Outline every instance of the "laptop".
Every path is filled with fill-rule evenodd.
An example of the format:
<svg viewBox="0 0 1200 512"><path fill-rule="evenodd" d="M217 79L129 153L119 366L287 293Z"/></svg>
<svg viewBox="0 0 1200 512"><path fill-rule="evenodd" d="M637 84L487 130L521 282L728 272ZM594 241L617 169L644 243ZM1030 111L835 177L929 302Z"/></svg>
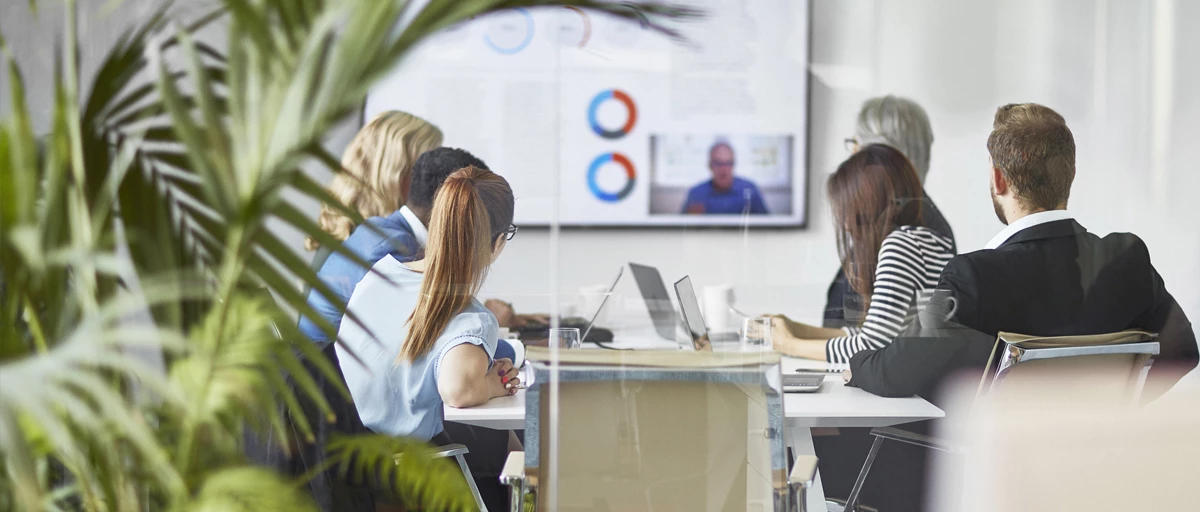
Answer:
<svg viewBox="0 0 1200 512"><path fill-rule="evenodd" d="M620 267L618 272L613 282L610 286L608 290L604 295L599 306L593 314L585 329L583 329L580 339L584 342L591 342L600 345L602 341L598 340L589 339L589 334L592 330L595 322L612 294L619 283L624 271L624 267ZM612 339L610 334L609 340Z"/></svg>
<svg viewBox="0 0 1200 512"><path fill-rule="evenodd" d="M674 306L659 271L654 267L637 264L630 262L629 266L650 314L656 333L664 339L674 341L676 330L679 325Z"/></svg>
<svg viewBox="0 0 1200 512"><path fill-rule="evenodd" d="M689 276L685 276L674 284L680 306L680 310L686 328L693 341L693 347L697 350L712 350L712 345L725 346L731 346L740 342L739 336L735 332L723 333L717 333L709 331L705 322Z"/></svg>
<svg viewBox="0 0 1200 512"><path fill-rule="evenodd" d="M591 316L590 320L578 317L570 317L560 318L558 328L575 328L581 331L580 339L582 343L593 343L601 346L605 343L613 341L613 333L607 329L595 327L595 323L623 275L624 267L620 267L614 280L603 297L599 306ZM538 321L530 321L520 330L520 334L523 339L538 340L548 339L550 324Z"/></svg>

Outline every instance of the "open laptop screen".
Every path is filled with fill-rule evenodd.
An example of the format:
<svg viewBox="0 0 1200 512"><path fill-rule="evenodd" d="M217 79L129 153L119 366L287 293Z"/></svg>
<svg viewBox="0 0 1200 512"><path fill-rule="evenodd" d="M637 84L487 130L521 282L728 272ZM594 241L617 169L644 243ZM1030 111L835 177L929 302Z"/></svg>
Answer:
<svg viewBox="0 0 1200 512"><path fill-rule="evenodd" d="M699 351L712 349L708 338L706 326L704 322L700 306L689 276L685 276L674 284L680 305L681 312L693 341L694 348Z"/></svg>
<svg viewBox="0 0 1200 512"><path fill-rule="evenodd" d="M656 268L630 262L629 264L652 320L657 333L666 340L675 340L676 329L678 325L673 304L660 274Z"/></svg>

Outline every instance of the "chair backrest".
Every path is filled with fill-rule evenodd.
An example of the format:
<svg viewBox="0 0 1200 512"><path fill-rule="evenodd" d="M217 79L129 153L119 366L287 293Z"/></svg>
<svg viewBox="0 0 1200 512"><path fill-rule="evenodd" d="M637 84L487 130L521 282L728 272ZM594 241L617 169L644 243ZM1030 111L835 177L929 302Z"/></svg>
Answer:
<svg viewBox="0 0 1200 512"><path fill-rule="evenodd" d="M997 338L999 361L993 372L989 372L980 384L980 392L991 375L988 394L995 395L1024 396L1032 399L1038 396L1037 390L1052 386L1058 394L1071 395L1118 404L1128 404L1137 401L1154 355L1160 352L1156 334L1134 330L1095 335L1043 337L1001 332Z"/></svg>
<svg viewBox="0 0 1200 512"><path fill-rule="evenodd" d="M658 510L703 511L786 510L788 500L779 355L772 353L738 353L631 351L557 351L557 363L550 361L555 355L543 348L529 347L528 358L534 375L526 395L526 480L538 492L538 510Z"/></svg>

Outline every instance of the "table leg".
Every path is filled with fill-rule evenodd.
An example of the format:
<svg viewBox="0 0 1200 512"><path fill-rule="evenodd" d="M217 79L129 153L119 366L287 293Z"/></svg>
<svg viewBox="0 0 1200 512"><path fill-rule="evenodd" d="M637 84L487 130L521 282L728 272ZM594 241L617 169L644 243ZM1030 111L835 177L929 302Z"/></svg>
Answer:
<svg viewBox="0 0 1200 512"><path fill-rule="evenodd" d="M815 449L810 427L790 427L785 429L786 435L785 441L794 455L815 455ZM807 493L807 512L826 512L825 499L819 469L818 469L812 486Z"/></svg>

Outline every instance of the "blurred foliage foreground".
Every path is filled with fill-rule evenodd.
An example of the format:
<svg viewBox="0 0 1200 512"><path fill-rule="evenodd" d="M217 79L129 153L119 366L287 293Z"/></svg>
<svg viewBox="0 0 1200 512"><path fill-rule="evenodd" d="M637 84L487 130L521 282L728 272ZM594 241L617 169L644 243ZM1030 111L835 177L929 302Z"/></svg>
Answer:
<svg viewBox="0 0 1200 512"><path fill-rule="evenodd" d="M247 435L275 439L286 456L313 439L315 424L335 416L316 380L325 376L338 383L332 365L295 329L294 314L308 312L299 284L329 295L308 264L266 222L282 223L346 255L344 248L282 196L300 194L333 206L338 203L300 169L317 165L339 172L338 160L321 146L332 127L357 115L369 88L419 42L447 26L499 9L540 5L576 5L639 20L648 28L674 35L652 20L685 16L685 8L586 0L433 0L418 8L402 0L220 0L208 12L183 19L169 2L118 39L85 85L80 82L78 8L73 0L29 2L29 17L62 16L54 73L50 119L31 119L22 73L1 33L0 48L7 73L6 117L0 120L0 465L0 510L145 511L149 510L292 511L317 508L305 484L312 475L330 470L378 480L411 509L470 510L475 505L458 469L423 443L377 435L342 437L328 444L329 457L301 476L254 464L245 447ZM200 41L218 25L226 30L221 46ZM122 16L120 1L109 1L106 16Z"/></svg>

